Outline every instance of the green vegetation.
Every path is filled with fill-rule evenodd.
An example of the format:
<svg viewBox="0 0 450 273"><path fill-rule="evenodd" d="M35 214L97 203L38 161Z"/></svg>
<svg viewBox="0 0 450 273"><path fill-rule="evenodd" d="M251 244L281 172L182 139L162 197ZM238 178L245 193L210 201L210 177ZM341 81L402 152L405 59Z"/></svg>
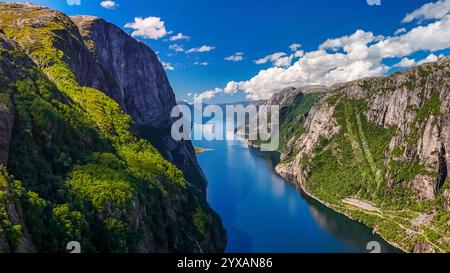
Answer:
<svg viewBox="0 0 450 273"><path fill-rule="evenodd" d="M448 213L443 210L445 200L441 193L435 201L419 201L407 184L419 174L435 176L416 160L409 162L404 161L403 156L407 148L397 147L390 153L389 146L392 137L397 133L395 128L383 128L375 124L368 122L364 114L367 108L364 101L351 100L337 93L333 97L335 109L334 117L341 128L340 132L329 139L321 138L312 155L302 160L301 164L303 169L310 169L305 185L308 191L334 208L345 213L354 219L376 229L386 239L399 244L411 252L417 243L432 243L437 250L444 251L450 251L448 242L441 240L443 234L450 234L448 224L449 218ZM416 145L419 136L423 133L426 122L430 116L436 117L440 115L440 101L438 95L433 95L417 112L413 125L413 134L407 136L411 141L407 145ZM377 212L370 212L363 209L344 204L342 200L349 197L358 199L372 204L381 210ZM421 214L430 214L434 212L438 214L433 218L432 229L424 229L412 225L412 221ZM367 83L367 88L375 88Z"/></svg>
<svg viewBox="0 0 450 273"><path fill-rule="evenodd" d="M3 165L0 165L0 240L5 238L11 250L17 247L17 242L18 238L22 235L22 226L18 223L14 223L11 218L8 214L7 206L12 202L14 202L14 198L16 198L18 193L13 186L11 182L12 178L8 174L6 170Z"/></svg>
<svg viewBox="0 0 450 273"><path fill-rule="evenodd" d="M297 139L301 137L305 131L304 122L307 115L318 99L318 95L314 94L308 94L304 95L298 96L294 102L291 110L289 111L284 119L280 121L280 127L279 138L280 140L279 151L285 151L288 145L289 141L293 139ZM286 163L291 162L295 157L298 151L293 151L280 163Z"/></svg>
<svg viewBox="0 0 450 273"><path fill-rule="evenodd" d="M2 27L7 35L19 41L36 66L18 49L0 51L0 57L15 60L19 65L12 66L16 75L20 75L21 80L4 79L8 83L6 92L15 105L16 119L11 146L8 169L21 183L21 194L17 196L23 207L25 221L33 243L39 252L63 252L68 241L80 241L84 252L117 252L136 251L138 241L143 238L143 229L147 229L155 238L155 249L166 247L169 241L178 241L179 250L189 251L193 246L192 237L201 242L210 226L219 221L211 216L209 207L197 199L196 194L189 189L181 171L164 159L160 153L146 140L137 138L134 133L136 128L130 116L124 113L116 102L97 89L80 86L70 66L70 58L76 55L76 47L85 46L78 34L71 31L73 24L67 19L49 21L36 28L25 24L23 29L16 28L12 22L14 15L2 10ZM5 233L11 246L20 234L20 227L8 221L8 216L2 208L9 197L5 192L6 180L0 174L0 234ZM24 15L29 19L39 15L34 11ZM141 217L142 224L135 226L136 217ZM168 211L176 214L176 218L168 215ZM2 93L1 101L7 96Z"/></svg>
<svg viewBox="0 0 450 273"><path fill-rule="evenodd" d="M408 146L415 145L420 137L424 132L427 120L431 117L434 117L435 119L441 115L441 111L440 108L441 102L438 94L433 94L430 99L426 101L422 107L418 109L411 109L416 113L416 117L412 124L410 133L406 136L407 144Z"/></svg>
<svg viewBox="0 0 450 273"><path fill-rule="evenodd" d="M202 233L202 234L206 232L209 220L208 221L208 216L205 214L201 208L198 208L194 214L193 215L193 220L194 224L198 231L198 232Z"/></svg>
<svg viewBox="0 0 450 273"><path fill-rule="evenodd" d="M382 128L367 121L363 113L366 107L362 101L340 100L336 106L334 117L341 126L341 131L330 140L322 139L314 152L315 156L312 163L310 176L307 184L309 189L320 198L329 202L338 202L346 197L355 196L365 199L370 199L375 195L379 194L380 184L384 183L383 178L386 172L386 168L384 165L384 157L391 138L394 134L395 130ZM340 153L334 153L337 149Z"/></svg>
<svg viewBox="0 0 450 273"><path fill-rule="evenodd" d="M294 102L294 108L288 114L285 119L281 121L280 128L280 150L284 150L286 147L288 142L293 138L298 138L304 133L304 129L303 122L301 122L302 117L308 113L314 104L317 100L317 95L309 94L305 95L302 95L299 101Z"/></svg>

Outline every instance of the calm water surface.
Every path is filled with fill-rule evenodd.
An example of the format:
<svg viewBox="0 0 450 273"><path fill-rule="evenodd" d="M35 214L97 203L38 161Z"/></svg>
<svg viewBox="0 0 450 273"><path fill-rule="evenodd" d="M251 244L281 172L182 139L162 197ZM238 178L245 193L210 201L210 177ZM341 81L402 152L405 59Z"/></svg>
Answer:
<svg viewBox="0 0 450 273"><path fill-rule="evenodd" d="M297 252L367 252L366 247L368 242L376 240L381 243L383 252L398 252L378 236L374 235L370 229L341 215L302 195L297 189L275 173L274 169L277 159L277 153L264 153L251 149L241 140L233 141L195 141L195 145L214 150L203 153L198 156L201 165L209 182L208 189L208 200L213 208L219 213L228 232L229 241L226 251L233 253Z"/></svg>

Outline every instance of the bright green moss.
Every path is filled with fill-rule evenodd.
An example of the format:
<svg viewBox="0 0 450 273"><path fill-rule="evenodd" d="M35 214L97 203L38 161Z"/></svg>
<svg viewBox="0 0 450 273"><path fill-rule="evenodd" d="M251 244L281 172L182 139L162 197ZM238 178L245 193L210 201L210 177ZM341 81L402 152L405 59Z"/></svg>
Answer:
<svg viewBox="0 0 450 273"><path fill-rule="evenodd" d="M199 207L193 215L193 221L196 228L199 233L203 234L205 233L208 226L208 221L209 223L208 216L203 212L204 211L200 208Z"/></svg>

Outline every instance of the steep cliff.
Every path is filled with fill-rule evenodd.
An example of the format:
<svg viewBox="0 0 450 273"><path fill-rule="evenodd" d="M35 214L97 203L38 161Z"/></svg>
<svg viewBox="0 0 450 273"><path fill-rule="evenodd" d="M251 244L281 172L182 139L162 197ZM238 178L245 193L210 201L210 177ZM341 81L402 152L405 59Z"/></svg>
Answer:
<svg viewBox="0 0 450 273"><path fill-rule="evenodd" d="M172 143L170 137L162 128L171 126L170 111L175 102L173 93L160 64L150 49L121 32L119 36L114 36L118 29L102 21L111 31L106 29L102 37L112 42L117 38L122 49L115 49L99 42L94 49L85 43L76 24L63 13L26 3L0 3L0 28L11 43L0 42L1 107L0 136L11 136L0 149L0 154L7 163L7 173L3 170L4 182L1 189L3 205L8 208L14 203L15 210L10 209L0 215L10 223L8 230L2 226L0 234L0 251L20 251L63 252L68 241L80 241L84 252L181 252L223 251L226 243L226 235L219 218L206 202L205 195L206 183L196 161L191 143ZM142 63L126 73L107 61L109 57L118 62L142 58ZM172 160L184 173L165 159ZM141 50L125 51L136 46ZM117 60L110 54L120 54ZM103 51L108 57L98 56Z"/></svg>
<svg viewBox="0 0 450 273"><path fill-rule="evenodd" d="M99 89L113 98L121 105L122 109L130 115L139 127L141 135L150 139L162 154L184 172L188 182L198 187L200 191L205 192L206 180L197 162L192 144L188 141L177 142L172 139L170 132L173 120L170 116L173 107L177 105L175 97L164 70L156 55L149 47L133 38L116 26L107 22L100 18L91 16L75 16L71 18L78 26L87 48L91 51L104 76L109 82L108 86L102 86L95 82L88 86ZM81 82L89 82L83 78ZM88 78L93 77L88 74Z"/></svg>
<svg viewBox="0 0 450 273"><path fill-rule="evenodd" d="M14 119L14 110L10 95L7 89L8 83L12 80L18 80L23 74L20 68L16 68L15 60L22 67L30 67L32 63L28 60L17 60L7 52L12 52L17 45L11 40L6 37L2 31L0 31L0 85L2 88L0 91L0 253L13 251L24 252L31 252L35 251L26 227L24 223L22 207L18 199L21 194L21 186L10 177L3 165L8 162L9 154L9 146L11 141Z"/></svg>
<svg viewBox="0 0 450 273"><path fill-rule="evenodd" d="M448 182L448 169L450 165L450 58L443 58L437 62L421 65L385 78L369 78L330 87L326 95L319 99L308 112L303 122L293 122L285 121L282 125L301 132L289 139L286 146L281 147L283 161L277 168L277 172L297 184L306 192L331 207L372 227L388 240L408 251L450 252L450 186Z"/></svg>

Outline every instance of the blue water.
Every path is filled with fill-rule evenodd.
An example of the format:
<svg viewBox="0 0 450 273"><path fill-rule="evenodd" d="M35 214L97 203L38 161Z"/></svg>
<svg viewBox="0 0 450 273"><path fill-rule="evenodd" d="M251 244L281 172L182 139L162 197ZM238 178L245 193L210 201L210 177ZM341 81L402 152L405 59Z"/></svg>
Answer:
<svg viewBox="0 0 450 273"><path fill-rule="evenodd" d="M274 169L277 159L276 153L262 153L253 149L249 149L243 140L235 141L195 141L194 144L203 148L214 149L198 155L200 164L203 169L209 183L208 188L208 200L213 208L218 212L228 233L228 245L226 251L230 253L262 253L273 252L277 253L332 252L367 252L366 247L368 242L373 241L381 242L382 252L394 252L398 251L372 233L370 229L341 215L302 195L297 189L275 173Z"/></svg>

